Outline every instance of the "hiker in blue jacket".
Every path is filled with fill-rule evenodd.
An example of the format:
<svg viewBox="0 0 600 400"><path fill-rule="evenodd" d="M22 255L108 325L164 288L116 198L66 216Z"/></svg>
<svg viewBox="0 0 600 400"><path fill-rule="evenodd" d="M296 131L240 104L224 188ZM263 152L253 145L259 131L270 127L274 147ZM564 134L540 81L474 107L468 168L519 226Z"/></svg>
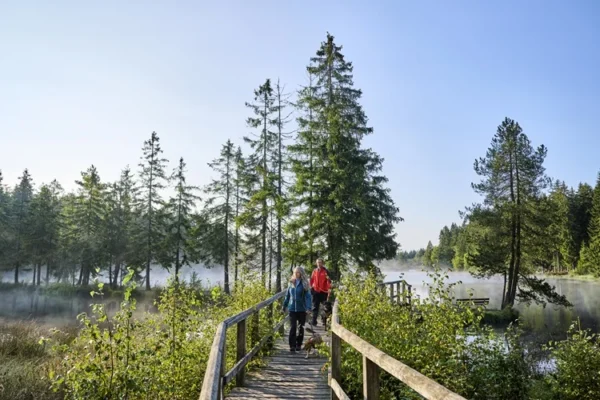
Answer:
<svg viewBox="0 0 600 400"><path fill-rule="evenodd" d="M290 279L283 306L283 311L288 310L290 318L289 347L291 352L301 351L304 334L304 327L306 320L307 313L310 312L312 301L307 275L302 267L296 267L292 276Z"/></svg>

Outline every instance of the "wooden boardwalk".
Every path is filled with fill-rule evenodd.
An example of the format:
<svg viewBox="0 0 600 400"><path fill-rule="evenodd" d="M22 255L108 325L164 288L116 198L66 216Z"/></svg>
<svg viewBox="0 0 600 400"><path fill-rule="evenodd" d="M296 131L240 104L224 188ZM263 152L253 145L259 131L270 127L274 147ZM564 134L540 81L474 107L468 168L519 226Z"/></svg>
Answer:
<svg viewBox="0 0 600 400"><path fill-rule="evenodd" d="M265 358L267 366L258 370L247 373L244 387L235 387L226 397L226 399L238 400L245 399L288 399L329 400L331 391L327 382L327 371L323 370L327 359L316 354L311 354L308 359L305 358L306 352L293 353L289 352L288 338L289 326L286 326L285 335L277 340L274 345L273 355ZM317 326L314 331L321 335L326 343L330 345L330 336L323 326ZM305 330L304 342L310 337L311 333Z"/></svg>

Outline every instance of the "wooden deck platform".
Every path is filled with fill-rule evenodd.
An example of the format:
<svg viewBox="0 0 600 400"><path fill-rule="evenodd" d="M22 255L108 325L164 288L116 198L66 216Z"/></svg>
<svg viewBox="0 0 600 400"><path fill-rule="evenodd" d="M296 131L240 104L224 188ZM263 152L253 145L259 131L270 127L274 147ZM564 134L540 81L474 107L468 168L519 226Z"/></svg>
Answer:
<svg viewBox="0 0 600 400"><path fill-rule="evenodd" d="M327 371L322 371L327 359L316 354L311 354L308 359L305 358L306 352L293 353L289 352L288 339L289 326L286 326L285 336L276 341L273 355L265 359L267 366L258 370L250 372L246 375L245 387L235 387L226 397L226 399L238 400L245 399L283 399L330 400L330 389L327 383ZM315 329L323 338L326 343L330 344L330 334L325 331L324 327L319 325ZM305 330L304 341L310 337L311 333Z"/></svg>

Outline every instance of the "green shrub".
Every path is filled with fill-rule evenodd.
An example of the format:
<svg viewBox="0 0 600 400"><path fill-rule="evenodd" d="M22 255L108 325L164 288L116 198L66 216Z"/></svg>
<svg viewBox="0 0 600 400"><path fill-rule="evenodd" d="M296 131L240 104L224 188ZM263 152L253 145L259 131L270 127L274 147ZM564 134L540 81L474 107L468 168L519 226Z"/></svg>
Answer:
<svg viewBox="0 0 600 400"><path fill-rule="evenodd" d="M233 296L226 296L220 288L214 288L209 298L199 297L197 288L188 284L170 281L156 302L158 312L145 314L143 318L135 319L136 300L131 296L134 284L129 285L131 273L125 280L128 285L119 311L109 319L102 304L93 306L93 316L79 315L83 327L79 335L71 345L54 346L56 353L62 355L62 362L51 374L54 389L65 391L67 399L196 399L199 394L216 329L221 321L269 297L270 293L256 279L238 286ZM236 356L235 341L236 327L228 331L226 351L228 369L234 365ZM274 321L275 316L266 309L261 311L259 335L265 334ZM252 329L248 329L248 342L250 346Z"/></svg>
<svg viewBox="0 0 600 400"><path fill-rule="evenodd" d="M489 327L481 324L482 312L469 306L457 307L452 296L452 284L445 286L446 276L437 271L431 274L433 283L429 285L429 296L425 299L413 298L412 308L391 303L386 294L377 289L377 281L374 276L362 277L354 275L344 280L344 290L338 293L340 318L344 326L378 348L448 388L468 398L479 399L516 399L525 398L528 378L528 366L518 342L518 334L515 330L508 333L506 345ZM342 385L351 397L359 397L362 389L362 359L360 354L348 346L342 345ZM418 399L422 398L398 380L386 374L381 375L381 395L383 399ZM513 372L506 374L504 368L511 368Z"/></svg>
<svg viewBox="0 0 600 400"><path fill-rule="evenodd" d="M581 329L579 324L575 324L570 327L567 339L560 342L551 342L547 347L551 352L551 356L555 359L556 370L548 375L547 379L556 399L567 400L591 400L600 398L600 346L598 342L598 335Z"/></svg>

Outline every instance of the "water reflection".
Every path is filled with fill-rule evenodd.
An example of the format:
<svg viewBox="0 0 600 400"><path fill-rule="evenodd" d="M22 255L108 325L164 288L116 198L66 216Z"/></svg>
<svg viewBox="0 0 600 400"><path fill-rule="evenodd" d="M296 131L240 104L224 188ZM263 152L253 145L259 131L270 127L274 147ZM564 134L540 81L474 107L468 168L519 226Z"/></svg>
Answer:
<svg viewBox="0 0 600 400"><path fill-rule="evenodd" d="M520 320L522 326L533 333L552 339L560 339L566 337L565 333L574 320L579 318L583 328L589 328L596 332L600 332L600 298L598 294L600 287L600 283L560 278L548 278L547 282L556 287L557 292L566 296L569 301L573 304L572 308L559 307L551 305L544 307L534 304L516 304L515 308L520 311ZM454 293L456 297L468 297L471 290L475 297L490 297L489 309L499 309L502 296L503 281L501 277L495 277L488 279L477 279L467 272L450 272L448 283L461 281L463 283L456 286ZM413 293L423 297L429 296L424 282L432 282L425 272L418 270L398 271L388 270L384 272L387 281L398 279L402 275L405 280L413 286Z"/></svg>

